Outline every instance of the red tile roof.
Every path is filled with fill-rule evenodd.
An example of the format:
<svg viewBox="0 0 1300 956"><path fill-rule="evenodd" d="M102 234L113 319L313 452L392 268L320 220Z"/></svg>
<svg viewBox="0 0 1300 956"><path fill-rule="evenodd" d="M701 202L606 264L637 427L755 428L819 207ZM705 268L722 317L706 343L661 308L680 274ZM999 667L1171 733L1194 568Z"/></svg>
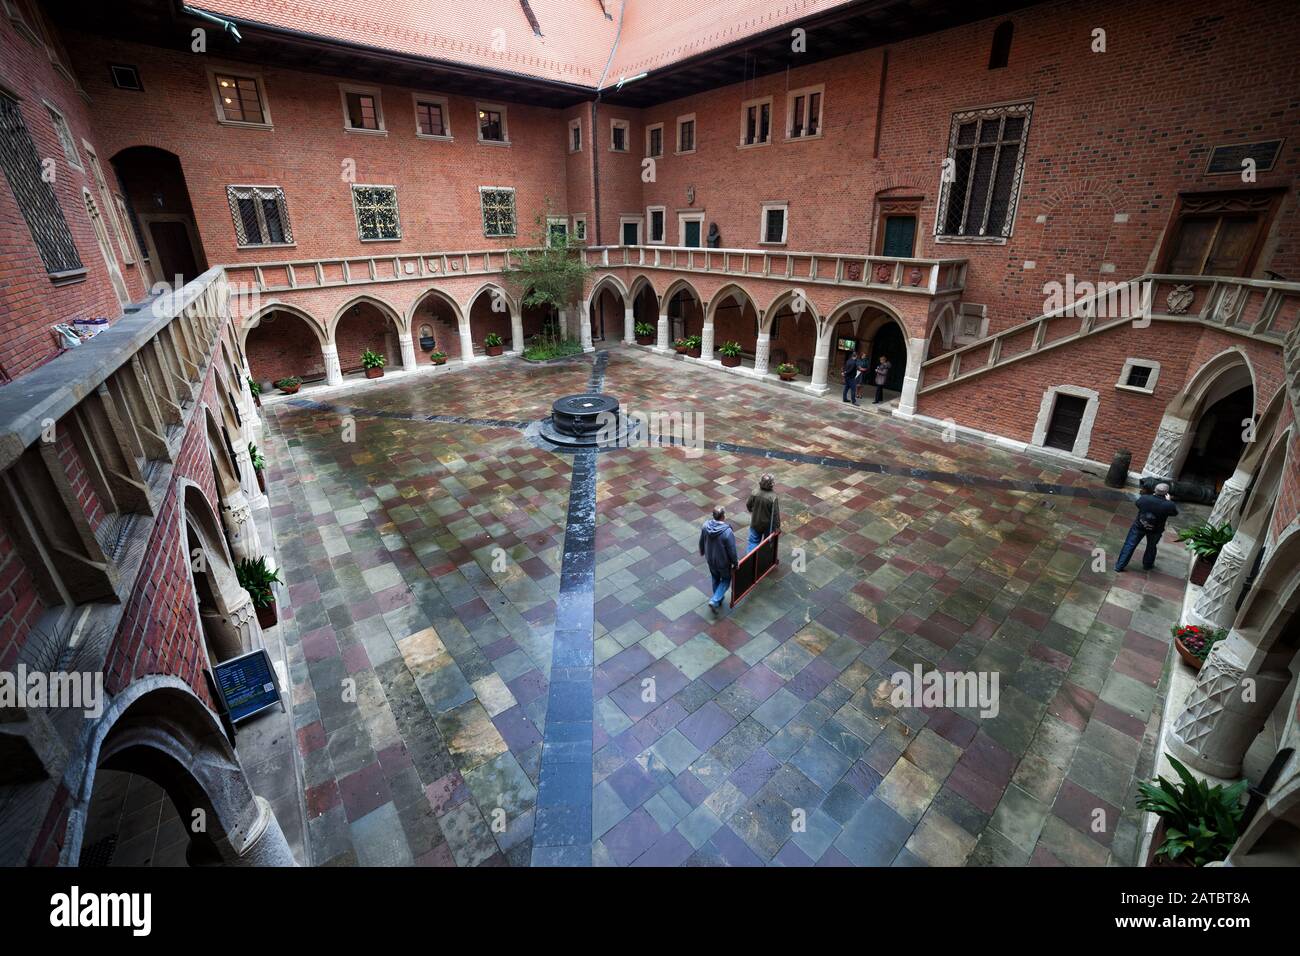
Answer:
<svg viewBox="0 0 1300 956"><path fill-rule="evenodd" d="M394 52L596 88L610 63L604 85L685 59L849 2L834 0L626 0L621 35L618 30L621 0L604 0L612 19L605 17L600 0L528 0L544 36L535 36L519 0L386 0L359 5L355 0L193 0L192 7L242 22L259 24ZM609 57L617 35L619 43L612 62Z"/></svg>

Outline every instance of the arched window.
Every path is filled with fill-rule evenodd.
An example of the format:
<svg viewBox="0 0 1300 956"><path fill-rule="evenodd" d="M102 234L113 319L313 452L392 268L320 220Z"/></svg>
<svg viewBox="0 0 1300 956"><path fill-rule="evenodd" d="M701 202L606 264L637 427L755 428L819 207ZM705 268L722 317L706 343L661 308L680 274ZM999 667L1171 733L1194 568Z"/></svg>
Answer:
<svg viewBox="0 0 1300 956"><path fill-rule="evenodd" d="M1010 20L1002 23L996 28L994 33L988 66L989 70L1003 68L1008 65L1009 55L1013 37L1014 25Z"/></svg>

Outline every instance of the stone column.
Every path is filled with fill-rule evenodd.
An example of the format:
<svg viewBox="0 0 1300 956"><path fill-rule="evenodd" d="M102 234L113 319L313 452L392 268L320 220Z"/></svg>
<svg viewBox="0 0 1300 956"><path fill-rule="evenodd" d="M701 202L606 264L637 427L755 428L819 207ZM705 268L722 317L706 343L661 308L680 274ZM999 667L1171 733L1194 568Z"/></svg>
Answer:
<svg viewBox="0 0 1300 956"><path fill-rule="evenodd" d="M819 336L814 359L811 381L805 388L809 392L819 395L826 394L829 390L827 383L831 340L830 334L823 336Z"/></svg>
<svg viewBox="0 0 1300 956"><path fill-rule="evenodd" d="M417 367L417 361L412 336L409 330L401 332L397 334L400 350L402 364L404 371L415 371Z"/></svg>
<svg viewBox="0 0 1300 956"><path fill-rule="evenodd" d="M263 550L255 523L252 518L251 506L241 491L225 496L225 503L221 510L222 522L228 537L233 559L237 562L243 559L255 559L263 554Z"/></svg>
<svg viewBox="0 0 1300 956"><path fill-rule="evenodd" d="M1231 626L1235 614L1234 600L1243 582L1248 560L1254 548L1254 539L1239 531L1220 552L1206 581L1189 613L1188 622L1196 626L1218 628Z"/></svg>
<svg viewBox="0 0 1300 956"><path fill-rule="evenodd" d="M1184 763L1201 772L1225 779L1236 779L1241 775L1242 759L1290 682L1291 674L1285 669L1251 671L1251 659L1261 656L1248 640L1234 631L1227 639L1215 645L1197 675L1197 679L1173 725L1169 742L1171 751Z"/></svg>
<svg viewBox="0 0 1300 956"><path fill-rule="evenodd" d="M463 319L459 325L459 334L461 349L462 362L468 364L476 360L473 349L473 344L470 325L468 319Z"/></svg>
<svg viewBox="0 0 1300 956"><path fill-rule="evenodd" d="M1142 470L1142 476L1167 479L1171 479L1176 457L1189 424L1186 420L1172 416L1166 415L1162 419L1152 446Z"/></svg>
<svg viewBox="0 0 1300 956"><path fill-rule="evenodd" d="M327 385L337 385L342 383L343 379L336 344L328 343L321 346L324 363Z"/></svg>
<svg viewBox="0 0 1300 956"><path fill-rule="evenodd" d="M508 353L512 355L520 355L524 349L524 338L521 308L511 312L511 328L512 346Z"/></svg>
<svg viewBox="0 0 1300 956"><path fill-rule="evenodd" d="M753 371L756 377L763 377L767 375L770 352L770 333L766 331L760 331L757 337Z"/></svg>
<svg viewBox="0 0 1300 956"><path fill-rule="evenodd" d="M671 352L669 345L669 317L666 313L658 316L657 331L657 338L656 345L654 349L657 353L667 354Z"/></svg>
<svg viewBox="0 0 1300 956"><path fill-rule="evenodd" d="M569 326L569 311L565 308L559 308L557 312L558 323L562 339L569 339L573 337Z"/></svg>
<svg viewBox="0 0 1300 956"><path fill-rule="evenodd" d="M1251 480L1250 471L1237 470L1225 483L1218 495L1208 522L1215 525L1234 522L1237 518L1237 513Z"/></svg>
<svg viewBox="0 0 1300 956"><path fill-rule="evenodd" d="M908 340L908 359L905 371L903 386L896 412L899 416L910 417L915 414L918 393L921 382L921 362L928 342L923 338L913 338Z"/></svg>
<svg viewBox="0 0 1300 956"><path fill-rule="evenodd" d="M634 310L631 306L624 309L624 340L625 344L635 344L635 321Z"/></svg>
<svg viewBox="0 0 1300 956"><path fill-rule="evenodd" d="M713 321L710 319L703 324L701 338L701 360L707 362L713 361L714 357L714 349L715 327Z"/></svg>
<svg viewBox="0 0 1300 956"><path fill-rule="evenodd" d="M579 341L584 352L591 352L595 351L592 341L592 334L589 307L587 303L583 301L578 303L577 314Z"/></svg>
<svg viewBox="0 0 1300 956"><path fill-rule="evenodd" d="M250 454L246 443L241 443L235 450L235 457L242 493L246 500L257 506L264 502L265 497L260 490L252 463Z"/></svg>

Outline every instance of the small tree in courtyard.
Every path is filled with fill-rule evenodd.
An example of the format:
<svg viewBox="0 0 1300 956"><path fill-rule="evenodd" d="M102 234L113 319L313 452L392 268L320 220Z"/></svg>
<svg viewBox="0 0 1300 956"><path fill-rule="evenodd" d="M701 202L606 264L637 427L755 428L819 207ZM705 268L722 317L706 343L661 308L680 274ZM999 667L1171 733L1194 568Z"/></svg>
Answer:
<svg viewBox="0 0 1300 956"><path fill-rule="evenodd" d="M510 250L510 265L503 273L503 278L514 287L517 294L522 293L521 306L547 306L554 310L566 309L577 302L593 269L583 259L580 251L584 244L567 233L551 232L548 221L551 205L548 200L545 211L535 218L535 245L531 248ZM547 322L542 335L543 345L558 346L562 337L553 323Z"/></svg>

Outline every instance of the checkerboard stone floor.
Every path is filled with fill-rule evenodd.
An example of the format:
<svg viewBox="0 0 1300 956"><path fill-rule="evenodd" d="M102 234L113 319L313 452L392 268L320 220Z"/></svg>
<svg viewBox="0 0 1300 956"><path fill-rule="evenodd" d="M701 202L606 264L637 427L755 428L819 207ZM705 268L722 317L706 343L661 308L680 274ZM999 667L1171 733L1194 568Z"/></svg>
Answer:
<svg viewBox="0 0 1300 956"><path fill-rule="evenodd" d="M1095 496L951 483L709 450L634 447L600 454L597 503L591 862L596 865L1131 865L1140 839L1134 782L1149 773L1186 557L1166 542L1154 574L1093 571L1093 548L1116 552L1133 510L1105 494L1099 479L1046 461L941 436L880 415L617 348L610 353L605 386L628 410L702 412L706 440L990 478L1088 488ZM424 421L430 415L526 422L542 417L556 396L585 390L591 357L535 367L514 359L407 383L373 383L328 397L332 406L272 405L267 433L273 513L287 591L295 727L304 769L310 847L315 864L528 865L539 782L554 622L572 458L534 446L517 427ZM706 607L708 579L696 550L699 525L715 502L726 506L744 541L744 501L762 470L775 473L783 508L782 565L736 608L714 619ZM919 663L925 670L998 672L998 715L981 718L977 708L894 708L888 678Z"/></svg>

